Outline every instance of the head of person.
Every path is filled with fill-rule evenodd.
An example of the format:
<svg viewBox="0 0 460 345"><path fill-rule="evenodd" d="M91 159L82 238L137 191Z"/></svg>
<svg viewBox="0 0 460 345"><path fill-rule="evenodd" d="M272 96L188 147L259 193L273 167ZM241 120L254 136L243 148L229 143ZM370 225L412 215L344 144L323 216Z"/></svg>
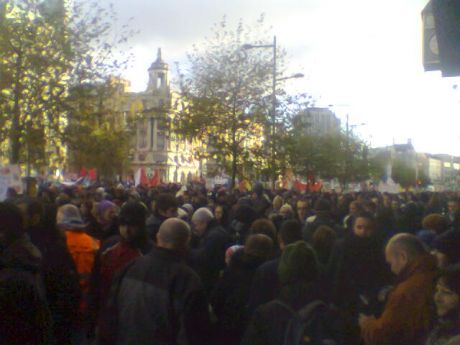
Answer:
<svg viewBox="0 0 460 345"><path fill-rule="evenodd" d="M276 228L272 221L267 219L259 219L255 221L251 224L250 230L250 234L263 234L269 237L274 241L276 240Z"/></svg>
<svg viewBox="0 0 460 345"><path fill-rule="evenodd" d="M283 204L283 199L280 195L276 195L273 199L272 204L273 210L276 212L278 212Z"/></svg>
<svg viewBox="0 0 460 345"><path fill-rule="evenodd" d="M294 219L290 219L283 222L281 226L280 230L278 234L278 241L280 248L282 251L289 245L298 241L302 240L302 226L299 221Z"/></svg>
<svg viewBox="0 0 460 345"><path fill-rule="evenodd" d="M119 216L119 232L124 241L134 245L138 244L141 245L145 241L146 237L146 223L147 209L145 205L139 202L134 201L130 201L122 205Z"/></svg>
<svg viewBox="0 0 460 345"><path fill-rule="evenodd" d="M317 214L319 216L328 216L331 210L331 204L328 199L323 198L319 198L315 203L314 208L315 214Z"/></svg>
<svg viewBox="0 0 460 345"><path fill-rule="evenodd" d="M367 212L361 212L356 215L353 224L353 235L360 238L369 238L373 236L375 232L375 220L372 214Z"/></svg>
<svg viewBox="0 0 460 345"><path fill-rule="evenodd" d="M289 219L294 218L294 212L292 206L289 204L285 204L280 208L279 213L282 217L284 219Z"/></svg>
<svg viewBox="0 0 460 345"><path fill-rule="evenodd" d="M460 313L460 267L451 267L441 272L437 281L435 289L434 300L436 307L437 314L439 318L448 318L452 316L457 319Z"/></svg>
<svg viewBox="0 0 460 345"><path fill-rule="evenodd" d="M446 231L448 227L448 221L443 215L434 213L428 215L423 218L422 223L422 227L425 229L434 231L438 235Z"/></svg>
<svg viewBox="0 0 460 345"><path fill-rule="evenodd" d="M349 205L349 214L355 216L361 212L363 211L363 207L361 203L357 201L352 201Z"/></svg>
<svg viewBox="0 0 460 345"><path fill-rule="evenodd" d="M227 249L225 253L225 262L228 267L234 254L238 251L243 249L245 247L241 245L234 245L227 248Z"/></svg>
<svg viewBox="0 0 460 345"><path fill-rule="evenodd" d="M215 218L220 224L224 224L227 222L228 218L228 212L225 206L219 204L215 206L214 210L214 214Z"/></svg>
<svg viewBox="0 0 460 345"><path fill-rule="evenodd" d="M169 193L160 193L156 199L155 204L155 215L161 217L168 218L177 217L177 212L179 204L175 196Z"/></svg>
<svg viewBox="0 0 460 345"><path fill-rule="evenodd" d="M436 257L439 268L443 268L460 262L460 233L456 231L450 230L436 237L433 244L433 253Z"/></svg>
<svg viewBox="0 0 460 345"><path fill-rule="evenodd" d="M309 208L309 204L308 200L304 199L297 200L296 207L298 218L301 222L304 222L306 219L308 212Z"/></svg>
<svg viewBox="0 0 460 345"><path fill-rule="evenodd" d="M244 247L245 254L255 257L261 260L265 261L271 258L273 254L274 245L274 241L269 236L262 234L254 234L249 236L246 240Z"/></svg>
<svg viewBox="0 0 460 345"><path fill-rule="evenodd" d="M23 215L19 207L9 202L0 202L0 246L7 246L23 235L25 231L24 226Z"/></svg>
<svg viewBox="0 0 460 345"><path fill-rule="evenodd" d="M83 230L88 226L83 220L80 213L79 208L72 204L65 204L67 205L60 206L57 211L56 218L56 225L62 230Z"/></svg>
<svg viewBox="0 0 460 345"><path fill-rule="evenodd" d="M449 199L448 204L448 212L451 214L455 214L460 212L460 198L455 198L457 197Z"/></svg>
<svg viewBox="0 0 460 345"><path fill-rule="evenodd" d="M208 208L204 207L197 209L194 213L191 220L193 227L194 233L199 236L203 236L206 231L210 222L214 219L214 215L213 214Z"/></svg>
<svg viewBox="0 0 460 345"><path fill-rule="evenodd" d="M390 266L392 272L398 276L402 274L408 266L421 257L427 255L428 253L422 241L414 235L407 233L402 233L394 236L390 239L385 249L385 257L387 262Z"/></svg>
<svg viewBox="0 0 460 345"><path fill-rule="evenodd" d="M318 249L323 250L332 249L333 246L337 238L337 233L330 227L326 225L320 225L315 231L313 235L312 242L313 246L317 251Z"/></svg>
<svg viewBox="0 0 460 345"><path fill-rule="evenodd" d="M15 204L19 207L23 214L24 220L24 227L26 228L38 226L42 221L44 210L43 204L38 200L34 198L21 198L16 200Z"/></svg>
<svg viewBox="0 0 460 345"><path fill-rule="evenodd" d="M179 254L183 254L187 253L189 246L191 237L191 233L190 226L184 221L178 218L171 217L173 218L169 218L162 223L156 236L157 243L157 247L171 250Z"/></svg>
<svg viewBox="0 0 460 345"><path fill-rule="evenodd" d="M113 223L117 217L119 213L119 207L111 201L107 200L103 200L95 204L94 214L93 214L97 222L103 230L110 228Z"/></svg>
<svg viewBox="0 0 460 345"><path fill-rule="evenodd" d="M319 272L317 259L314 251L305 241L297 241L286 246L281 256L278 268L278 276L282 286L295 284L298 283L309 283L314 281L317 279Z"/></svg>

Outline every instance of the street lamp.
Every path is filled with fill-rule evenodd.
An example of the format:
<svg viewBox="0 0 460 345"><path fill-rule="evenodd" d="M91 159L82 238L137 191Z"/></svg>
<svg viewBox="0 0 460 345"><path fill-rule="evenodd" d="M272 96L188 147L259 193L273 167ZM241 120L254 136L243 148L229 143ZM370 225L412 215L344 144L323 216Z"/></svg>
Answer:
<svg viewBox="0 0 460 345"><path fill-rule="evenodd" d="M287 77L277 78L277 60L276 56L277 50L277 45L276 36L274 35L272 44L257 45L249 44L244 44L241 49L267 48L273 48L273 60L272 93L271 125L272 157L272 188L276 187L275 186L276 176L276 156L275 158L276 148L275 138L276 130L276 85L277 81L285 80L295 78L301 78L305 76L301 73L297 73L291 76Z"/></svg>

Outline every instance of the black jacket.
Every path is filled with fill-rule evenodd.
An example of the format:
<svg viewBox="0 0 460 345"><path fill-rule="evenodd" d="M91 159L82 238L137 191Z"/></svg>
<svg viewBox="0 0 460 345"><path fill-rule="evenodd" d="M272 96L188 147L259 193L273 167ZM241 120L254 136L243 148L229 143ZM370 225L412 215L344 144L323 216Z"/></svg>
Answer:
<svg viewBox="0 0 460 345"><path fill-rule="evenodd" d="M225 253L227 248L231 246L231 239L228 233L219 225L213 221L210 222L207 229L204 234L199 240L197 247L191 250L190 257L190 262L192 266L201 278L206 291L210 293L216 284L219 277L219 273L226 267L225 260Z"/></svg>
<svg viewBox="0 0 460 345"><path fill-rule="evenodd" d="M229 268L225 271L222 277L219 281L211 297L211 304L218 320L218 344L234 344L239 343L246 327L248 319L246 307L249 297L253 277L256 270L263 262L263 259L243 253L239 256L239 252L232 257Z"/></svg>
<svg viewBox="0 0 460 345"><path fill-rule="evenodd" d="M156 248L149 254L139 258L129 265L115 278L107 306L102 317L103 322L99 334L99 344L142 345L147 344L158 345L206 344L209 321L208 307L203 288L199 278L184 262L181 257L171 250Z"/></svg>

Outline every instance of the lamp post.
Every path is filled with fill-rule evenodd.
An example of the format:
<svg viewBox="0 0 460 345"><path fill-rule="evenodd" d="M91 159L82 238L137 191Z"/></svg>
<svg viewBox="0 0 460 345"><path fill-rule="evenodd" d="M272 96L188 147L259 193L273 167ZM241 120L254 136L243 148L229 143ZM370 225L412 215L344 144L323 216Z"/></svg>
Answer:
<svg viewBox="0 0 460 345"><path fill-rule="evenodd" d="M270 133L271 137L271 164L272 182L271 180L272 188L274 189L277 176L276 175L276 109L277 102L276 95L276 87L277 81L279 81L296 78L301 78L305 76L301 73L297 73L291 76L287 77L277 78L277 43L276 36L273 36L273 44L259 45L245 44L241 47L246 50L256 48L273 48L272 83L271 108L271 129Z"/></svg>

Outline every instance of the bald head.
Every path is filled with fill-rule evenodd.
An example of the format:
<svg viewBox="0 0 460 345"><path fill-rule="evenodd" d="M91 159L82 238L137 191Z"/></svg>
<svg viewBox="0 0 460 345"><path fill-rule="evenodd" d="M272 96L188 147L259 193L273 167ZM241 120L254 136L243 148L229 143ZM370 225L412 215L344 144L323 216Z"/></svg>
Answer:
<svg viewBox="0 0 460 345"><path fill-rule="evenodd" d="M403 272L407 265L422 256L428 254L428 253L420 239L419 239L414 235L406 233L404 233L393 236L387 244L385 252L386 260L391 267L392 272L398 275Z"/></svg>
<svg viewBox="0 0 460 345"><path fill-rule="evenodd" d="M186 222L178 218L169 218L163 222L157 234L157 247L165 248L177 251L182 251L186 250L189 244L191 236L191 232L190 227Z"/></svg>
<svg viewBox="0 0 460 345"><path fill-rule="evenodd" d="M394 251L402 251L406 252L409 258L412 259L416 258L419 256L424 255L428 253L422 242L419 238L414 235L407 233L402 233L392 237L387 244L387 248Z"/></svg>

